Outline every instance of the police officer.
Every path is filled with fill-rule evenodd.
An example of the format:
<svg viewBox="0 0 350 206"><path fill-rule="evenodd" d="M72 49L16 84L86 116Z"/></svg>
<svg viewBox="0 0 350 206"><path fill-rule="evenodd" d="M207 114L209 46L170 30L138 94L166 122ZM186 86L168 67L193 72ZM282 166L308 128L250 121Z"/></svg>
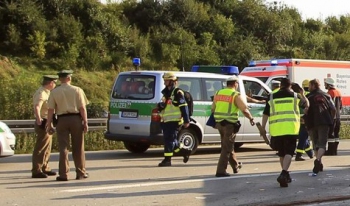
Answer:
<svg viewBox="0 0 350 206"><path fill-rule="evenodd" d="M70 144L70 137L71 135L72 150L72 154L76 170L76 179L79 180L88 178L85 167L84 137L84 133L88 132L88 127L86 107L88 101L83 90L76 86L71 85L71 80L73 71L69 70L64 70L58 73L58 74L61 85L52 91L49 98L48 105L49 109L47 125L46 124L47 131L52 130L52 118L53 112L55 109L58 119L56 128L59 147L59 176L55 179L58 181L68 181L69 165L68 152L68 148Z"/></svg>
<svg viewBox="0 0 350 206"><path fill-rule="evenodd" d="M328 91L327 93L330 95L334 103L336 110L336 112L334 122L329 132L328 141L328 149L325 153L325 155L337 155L337 151L339 143L339 134L341 122L340 121L340 114L342 107L342 99L340 91L336 88L335 87L335 81L333 78L329 77L325 79L325 87Z"/></svg>
<svg viewBox="0 0 350 206"><path fill-rule="evenodd" d="M239 162L238 162L235 154L234 149L235 138L240 126L238 119L238 110L242 111L243 115L249 119L252 126L255 124L254 120L245 103L237 90L239 84L239 80L237 76L233 76L227 79L227 87L218 91L215 95L211 110L214 116L216 123L216 127L219 131L221 139L221 152L217 166L216 177L227 177L231 175L226 172L228 162L232 168L234 173L238 173L238 171L243 165Z"/></svg>
<svg viewBox="0 0 350 206"><path fill-rule="evenodd" d="M305 161L305 160L302 156L305 152L309 157L311 160L313 157L313 151L308 137L309 137L305 123L303 115L304 113L304 111L301 107L300 111L301 117L300 124L300 128L298 142L296 150L296 154L295 161ZM304 90L304 95L306 96L309 92L309 81L310 80L306 79L302 82L302 86Z"/></svg>
<svg viewBox="0 0 350 206"><path fill-rule="evenodd" d="M296 93L291 90L292 85L290 80L286 78L281 80L281 87L279 91L270 95L270 99L266 105L263 113L262 126L264 129L269 118L269 131L271 135L271 146L273 149L278 151L278 155L280 158L280 162L282 169L281 173L277 179L277 181L280 185L280 187L288 187L288 183L292 181L288 170L293 156L295 151L296 145L296 139L297 139L300 127L300 115L299 106L308 107L308 102L305 97L303 89L301 89L300 93L303 101L300 101Z"/></svg>
<svg viewBox="0 0 350 206"><path fill-rule="evenodd" d="M158 110L159 108L162 123L161 124L163 132L164 142L164 159L157 166L162 167L171 166L171 159L175 152L180 152L181 149L183 153L183 162L187 163L191 151L183 149L183 145L180 145L177 139L179 129L182 127L187 128L190 126L190 120L188 107L185 99L183 91L177 88L177 84L178 80L176 76L173 72L164 73L163 78L165 87L162 91L163 97L162 102L158 103Z"/></svg>
<svg viewBox="0 0 350 206"><path fill-rule="evenodd" d="M47 121L48 115L48 103L47 103L51 90L55 88L58 77L57 75L44 75L43 78L42 85L35 93L33 97L34 112L35 118L35 122L34 126L37 137L32 157L32 178L47 178L49 174L49 176L55 176L57 173L51 170L48 164L51 152L52 140L52 133L46 132L45 126Z"/></svg>

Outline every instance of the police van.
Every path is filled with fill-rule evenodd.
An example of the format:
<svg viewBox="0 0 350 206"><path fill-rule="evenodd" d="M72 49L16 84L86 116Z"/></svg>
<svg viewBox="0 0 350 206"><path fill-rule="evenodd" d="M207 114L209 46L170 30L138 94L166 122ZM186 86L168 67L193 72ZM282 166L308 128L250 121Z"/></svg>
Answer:
<svg viewBox="0 0 350 206"><path fill-rule="evenodd" d="M119 73L113 85L110 100L107 127L105 134L105 138L109 140L122 141L126 149L134 153L143 153L152 145L163 145L163 138L160 123L161 118L157 109L157 103L159 103L162 97L161 92L164 88L163 74L170 71L131 71ZM194 153L200 144L209 143L220 143L220 135L218 130L206 125L207 120L211 113L212 98L217 91L225 87L227 78L233 75L238 75L239 83L238 91L246 102L254 118L255 122L261 122L263 111L266 104L249 102L247 96L257 99L267 99L268 95L271 91L269 87L257 78L240 75L237 67L231 66L214 67L194 66L191 72L174 72L178 79L178 87L191 93L194 103L193 113L192 118L196 121L191 123L188 128L184 128L179 131L178 139L183 145ZM237 148L246 143L264 142L259 133L258 129L250 124L249 120L239 111L239 119L242 125L236 139L235 147Z"/></svg>

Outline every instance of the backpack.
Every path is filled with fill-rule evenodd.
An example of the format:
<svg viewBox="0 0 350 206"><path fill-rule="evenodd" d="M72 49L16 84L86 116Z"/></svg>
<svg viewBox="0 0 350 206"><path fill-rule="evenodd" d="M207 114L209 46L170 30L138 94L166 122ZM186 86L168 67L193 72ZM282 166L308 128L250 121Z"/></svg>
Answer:
<svg viewBox="0 0 350 206"><path fill-rule="evenodd" d="M177 92L176 93L180 90L184 93L184 97L188 107L189 113L190 118L193 114L193 106L194 108L193 98L191 94L190 93L190 92L182 90L183 89L178 88L173 92Z"/></svg>

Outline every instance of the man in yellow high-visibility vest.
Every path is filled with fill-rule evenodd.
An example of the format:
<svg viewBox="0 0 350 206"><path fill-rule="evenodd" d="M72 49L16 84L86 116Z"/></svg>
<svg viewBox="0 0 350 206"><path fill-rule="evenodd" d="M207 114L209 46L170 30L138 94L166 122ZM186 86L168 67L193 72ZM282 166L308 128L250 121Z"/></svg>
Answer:
<svg viewBox="0 0 350 206"><path fill-rule="evenodd" d="M183 162L186 163L188 162L191 151L183 149L183 145L180 145L177 139L180 126L187 128L190 126L190 119L188 106L184 96L184 92L177 88L177 84L178 80L177 76L172 72L164 73L163 78L165 87L162 91L163 96L162 101L158 105L158 109L159 109L162 120L161 126L163 131L164 143L164 159L157 165L160 167L166 167L171 166L171 159L175 152L180 152L180 150L183 150Z"/></svg>
<svg viewBox="0 0 350 206"><path fill-rule="evenodd" d="M282 171L277 180L281 187L288 187L288 183L292 182L288 170L293 156L296 148L296 141L299 133L300 125L300 112L299 107L308 108L309 104L304 94L304 90L300 88L301 102L298 98L297 93L293 92L291 89L292 84L290 80L286 78L281 80L281 87L279 91L270 95L270 98L263 112L262 127L265 128L269 118L269 130L271 137L271 146L274 150L278 151L278 155L280 158L280 163Z"/></svg>
<svg viewBox="0 0 350 206"><path fill-rule="evenodd" d="M238 173L238 170L241 168L242 164L238 162L235 154L234 149L235 138L240 126L238 119L238 111L241 110L244 116L248 118L252 126L254 126L254 120L245 103L237 90L239 83L239 77L233 76L227 79L227 88L219 90L214 96L214 100L212 106L212 110L216 123L216 127L219 131L221 138L221 152L217 167L216 173L216 177L227 177L231 175L225 171L229 162L232 168L234 173Z"/></svg>

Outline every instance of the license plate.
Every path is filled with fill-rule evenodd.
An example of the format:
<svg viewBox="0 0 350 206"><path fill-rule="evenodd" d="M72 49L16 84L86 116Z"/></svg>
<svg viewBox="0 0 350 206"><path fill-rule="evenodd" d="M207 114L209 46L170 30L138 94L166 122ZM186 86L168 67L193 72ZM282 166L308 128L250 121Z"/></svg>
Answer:
<svg viewBox="0 0 350 206"><path fill-rule="evenodd" d="M129 118L137 118L138 115L137 112L133 112L123 111L121 115L122 117Z"/></svg>

